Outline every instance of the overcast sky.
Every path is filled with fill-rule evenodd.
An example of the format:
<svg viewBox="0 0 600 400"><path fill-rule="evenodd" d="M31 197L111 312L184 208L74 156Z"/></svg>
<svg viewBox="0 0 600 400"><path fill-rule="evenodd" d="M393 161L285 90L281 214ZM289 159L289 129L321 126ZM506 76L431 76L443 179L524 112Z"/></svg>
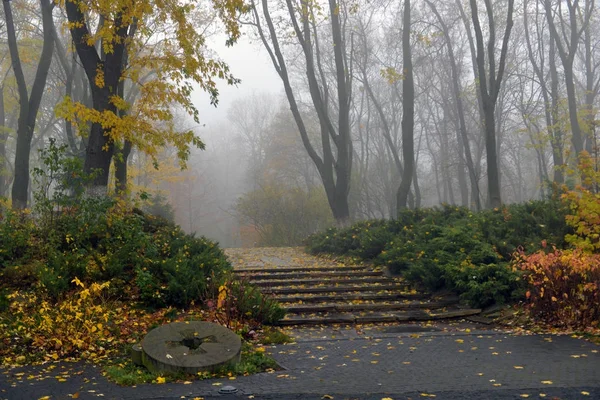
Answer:
<svg viewBox="0 0 600 400"><path fill-rule="evenodd" d="M247 36L243 36L233 47L226 47L224 38L215 39L216 43L210 45L221 59L228 63L234 76L243 81L236 87L227 85L219 80L219 104L217 108L210 105L209 96L198 88L194 94L194 101L200 113L200 124L205 124L209 127L218 121L226 118L227 111L233 100L246 97L253 92L269 92L277 94L283 91L283 87L281 81L275 70L267 53L257 42L251 43Z"/></svg>

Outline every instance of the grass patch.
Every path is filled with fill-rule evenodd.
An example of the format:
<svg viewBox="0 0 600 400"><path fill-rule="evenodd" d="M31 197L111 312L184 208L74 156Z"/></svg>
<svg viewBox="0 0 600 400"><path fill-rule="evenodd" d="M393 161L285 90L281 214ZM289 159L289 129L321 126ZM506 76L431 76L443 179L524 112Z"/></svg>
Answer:
<svg viewBox="0 0 600 400"><path fill-rule="evenodd" d="M293 338L288 335L280 329L273 327L265 327L260 338L260 342L264 345L276 345L290 343L294 342Z"/></svg>
<svg viewBox="0 0 600 400"><path fill-rule="evenodd" d="M275 360L267 355L264 347L256 347L245 341L242 346L241 360L238 364L225 367L213 372L202 372L194 375L190 374L168 372L160 373L155 373L151 372L142 366L135 365L128 356L112 361L104 367L104 374L111 381L123 386L133 386L145 383L157 383L176 382L242 376L273 370L282 369Z"/></svg>

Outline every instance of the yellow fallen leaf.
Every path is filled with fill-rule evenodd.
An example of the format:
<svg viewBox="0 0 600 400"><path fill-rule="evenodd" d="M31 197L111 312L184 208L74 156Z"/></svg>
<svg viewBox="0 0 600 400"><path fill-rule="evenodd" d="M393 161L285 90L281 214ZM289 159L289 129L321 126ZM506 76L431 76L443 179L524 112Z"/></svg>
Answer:
<svg viewBox="0 0 600 400"><path fill-rule="evenodd" d="M514 366L515 369L522 369L525 367L519 366Z"/></svg>
<svg viewBox="0 0 600 400"><path fill-rule="evenodd" d="M589 396L590 394L590 393L586 391L582 391L581 394L585 396Z"/></svg>
<svg viewBox="0 0 600 400"><path fill-rule="evenodd" d="M186 385L192 384L192 382L190 381L184 381L183 384Z"/></svg>
<svg viewBox="0 0 600 400"><path fill-rule="evenodd" d="M156 378L156 383L159 384L164 384L166 382L166 378L160 376Z"/></svg>
<svg viewBox="0 0 600 400"><path fill-rule="evenodd" d="M545 398L547 395L545 393L541 393L540 392L539 397Z"/></svg>
<svg viewBox="0 0 600 400"><path fill-rule="evenodd" d="M385 398L380 399L382 400L393 400L393 399L389 397L385 397Z"/></svg>
<svg viewBox="0 0 600 400"><path fill-rule="evenodd" d="M42 397L41 397L37 400L49 400L50 398L50 396L44 396Z"/></svg>
<svg viewBox="0 0 600 400"><path fill-rule="evenodd" d="M497 387L501 386L501 383L494 383L493 386Z"/></svg>
<svg viewBox="0 0 600 400"><path fill-rule="evenodd" d="M527 398L531 395L527 394L520 394L520 397L525 398Z"/></svg>
<svg viewBox="0 0 600 400"><path fill-rule="evenodd" d="M460 343L464 343L464 340L462 339L456 339L455 342Z"/></svg>
<svg viewBox="0 0 600 400"><path fill-rule="evenodd" d="M323 395L321 399L330 399L328 400L333 399L335 398L331 396L326 394L327 395Z"/></svg>
<svg viewBox="0 0 600 400"><path fill-rule="evenodd" d="M74 399L78 399L80 395L80 394L81 393L77 392L72 395L69 396Z"/></svg>
<svg viewBox="0 0 600 400"><path fill-rule="evenodd" d="M541 381L542 384L546 384L549 385L553 384L553 382L549 380L544 380L546 381Z"/></svg>
<svg viewBox="0 0 600 400"><path fill-rule="evenodd" d="M373 360L372 362L371 360L371 364L376 364L379 362L377 360Z"/></svg>
<svg viewBox="0 0 600 400"><path fill-rule="evenodd" d="M216 382L211 385L215 386L220 386L223 384L220 382Z"/></svg>

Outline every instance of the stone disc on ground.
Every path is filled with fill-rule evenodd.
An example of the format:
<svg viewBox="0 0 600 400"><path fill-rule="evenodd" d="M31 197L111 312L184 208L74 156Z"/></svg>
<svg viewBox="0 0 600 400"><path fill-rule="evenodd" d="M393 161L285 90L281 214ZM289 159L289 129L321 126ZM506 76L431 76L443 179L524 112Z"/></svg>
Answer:
<svg viewBox="0 0 600 400"><path fill-rule="evenodd" d="M239 336L230 330L220 325L202 321L191 321L187 322L175 322L158 327L149 332L140 343L143 351L142 358L143 363L150 371L159 372L181 372L193 374L204 371L212 371L225 365L239 362L241 353L241 340Z"/></svg>

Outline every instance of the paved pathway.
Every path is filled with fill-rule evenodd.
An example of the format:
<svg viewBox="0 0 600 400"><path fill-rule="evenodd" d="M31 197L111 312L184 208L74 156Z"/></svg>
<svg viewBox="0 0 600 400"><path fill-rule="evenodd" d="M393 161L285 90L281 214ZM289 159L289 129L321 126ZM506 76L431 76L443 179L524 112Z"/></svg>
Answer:
<svg viewBox="0 0 600 400"><path fill-rule="evenodd" d="M199 381L189 384L177 383L131 387L120 387L107 381L98 367L79 363L54 363L41 366L0 371L0 399L38 399L48 395L50 399L190 399L203 397L207 399L384 399L420 399L435 395L435 399L519 399L523 398L600 399L600 346L567 336L545 335L519 335L458 321L449 323L391 324L380 326L356 326L297 328L291 331L298 341L294 344L272 346L267 349L284 369L245 377ZM233 385L240 391L235 395L218 395L218 389L226 385Z"/></svg>

